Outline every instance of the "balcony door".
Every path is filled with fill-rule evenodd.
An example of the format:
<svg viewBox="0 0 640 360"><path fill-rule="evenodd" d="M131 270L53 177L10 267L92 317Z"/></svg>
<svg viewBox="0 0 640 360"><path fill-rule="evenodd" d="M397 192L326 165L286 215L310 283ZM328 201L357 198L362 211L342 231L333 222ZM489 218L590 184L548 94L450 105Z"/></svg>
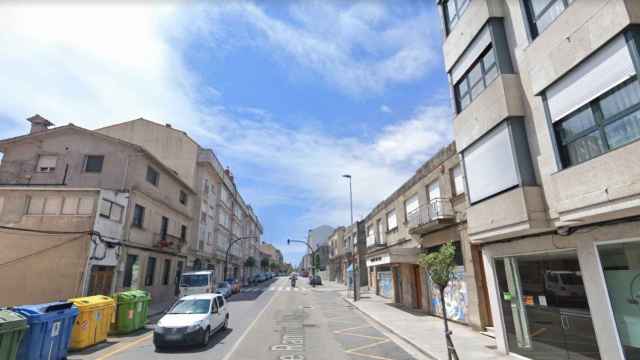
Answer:
<svg viewBox="0 0 640 360"><path fill-rule="evenodd" d="M430 214L429 215L429 219L434 219L441 215L440 212L440 201L441 195L440 190L439 183L437 180L429 184L427 189L429 198L429 203L430 205L429 210Z"/></svg>
<svg viewBox="0 0 640 360"><path fill-rule="evenodd" d="M576 253L571 252L551 253L502 258L495 261L497 281L499 286L502 308L509 351L533 359L553 360L558 359L577 360L600 359L596 338Z"/></svg>
<svg viewBox="0 0 640 360"><path fill-rule="evenodd" d="M161 240L166 241L167 237L168 227L168 218L163 216L161 220L161 228L160 232L161 236Z"/></svg>

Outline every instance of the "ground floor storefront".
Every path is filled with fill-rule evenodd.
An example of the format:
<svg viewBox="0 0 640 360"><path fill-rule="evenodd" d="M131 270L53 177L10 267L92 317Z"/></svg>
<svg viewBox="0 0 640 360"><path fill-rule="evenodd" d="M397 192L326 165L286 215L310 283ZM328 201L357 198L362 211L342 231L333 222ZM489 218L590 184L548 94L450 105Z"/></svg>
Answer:
<svg viewBox="0 0 640 360"><path fill-rule="evenodd" d="M422 282L420 279L420 272L417 263L417 257L419 250L415 247L392 247L370 252L367 256L366 262L368 273L368 282L370 287L374 290L376 294L385 298L392 299L396 303L412 308L422 308Z"/></svg>
<svg viewBox="0 0 640 360"><path fill-rule="evenodd" d="M563 236L557 234L514 239L510 241L484 245L482 251L487 277L492 314L496 324L496 340L500 351L513 353L533 359L640 359L640 221L621 224L587 227Z"/></svg>

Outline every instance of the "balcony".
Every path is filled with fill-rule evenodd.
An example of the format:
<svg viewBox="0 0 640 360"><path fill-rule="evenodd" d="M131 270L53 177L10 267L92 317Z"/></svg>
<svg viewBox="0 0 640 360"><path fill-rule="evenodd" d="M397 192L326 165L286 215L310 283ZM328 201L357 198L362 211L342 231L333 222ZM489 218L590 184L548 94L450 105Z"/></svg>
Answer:
<svg viewBox="0 0 640 360"><path fill-rule="evenodd" d="M172 251L180 251L186 243L186 241L179 237L165 233L154 233L153 238L153 247L156 248Z"/></svg>
<svg viewBox="0 0 640 360"><path fill-rule="evenodd" d="M456 220L455 213L451 199L447 198L435 198L428 203L421 206L407 215L410 234L419 235L427 234L455 224Z"/></svg>

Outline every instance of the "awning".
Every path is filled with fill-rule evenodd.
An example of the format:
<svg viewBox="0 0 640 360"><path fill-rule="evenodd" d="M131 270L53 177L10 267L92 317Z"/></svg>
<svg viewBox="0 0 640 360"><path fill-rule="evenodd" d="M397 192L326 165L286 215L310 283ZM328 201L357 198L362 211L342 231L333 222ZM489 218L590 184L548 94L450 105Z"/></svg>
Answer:
<svg viewBox="0 0 640 360"><path fill-rule="evenodd" d="M417 256L419 252L419 248L392 248L388 250L388 251L370 255L367 258L367 267L391 264L396 263L402 263L417 264Z"/></svg>

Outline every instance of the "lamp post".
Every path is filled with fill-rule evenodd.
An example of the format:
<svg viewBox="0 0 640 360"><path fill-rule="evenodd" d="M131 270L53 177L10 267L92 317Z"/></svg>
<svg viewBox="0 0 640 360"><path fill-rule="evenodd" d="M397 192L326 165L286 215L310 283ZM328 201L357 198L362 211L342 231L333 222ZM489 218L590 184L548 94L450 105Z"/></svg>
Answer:
<svg viewBox="0 0 640 360"><path fill-rule="evenodd" d="M315 274L315 250L313 250L312 246L306 241L299 240L287 239L287 243L289 246L292 242L301 243L305 244L309 249L311 251L312 269L312 279L311 284L312 282L312 287L315 287L315 278L314 280Z"/></svg>
<svg viewBox="0 0 640 360"><path fill-rule="evenodd" d="M223 280L227 279L228 269L228 261L230 253L230 250L234 244L242 240L251 239L257 239L257 237L255 236L248 236L244 237L241 237L237 238L230 242L227 248L225 256L224 273L224 275Z"/></svg>
<svg viewBox="0 0 640 360"><path fill-rule="evenodd" d="M356 241L354 241L352 236L353 245L352 256L352 273L353 295L353 300L357 302L357 297L356 286L357 286L359 291L359 281L357 285L356 283L357 276L356 272L357 270L356 267L355 258L357 249L355 245ZM353 212L352 189L352 176L349 174L345 174L341 177L348 179L349 183L349 192L350 208L350 212L351 228L353 225ZM356 230L356 239L357 237L357 228Z"/></svg>

